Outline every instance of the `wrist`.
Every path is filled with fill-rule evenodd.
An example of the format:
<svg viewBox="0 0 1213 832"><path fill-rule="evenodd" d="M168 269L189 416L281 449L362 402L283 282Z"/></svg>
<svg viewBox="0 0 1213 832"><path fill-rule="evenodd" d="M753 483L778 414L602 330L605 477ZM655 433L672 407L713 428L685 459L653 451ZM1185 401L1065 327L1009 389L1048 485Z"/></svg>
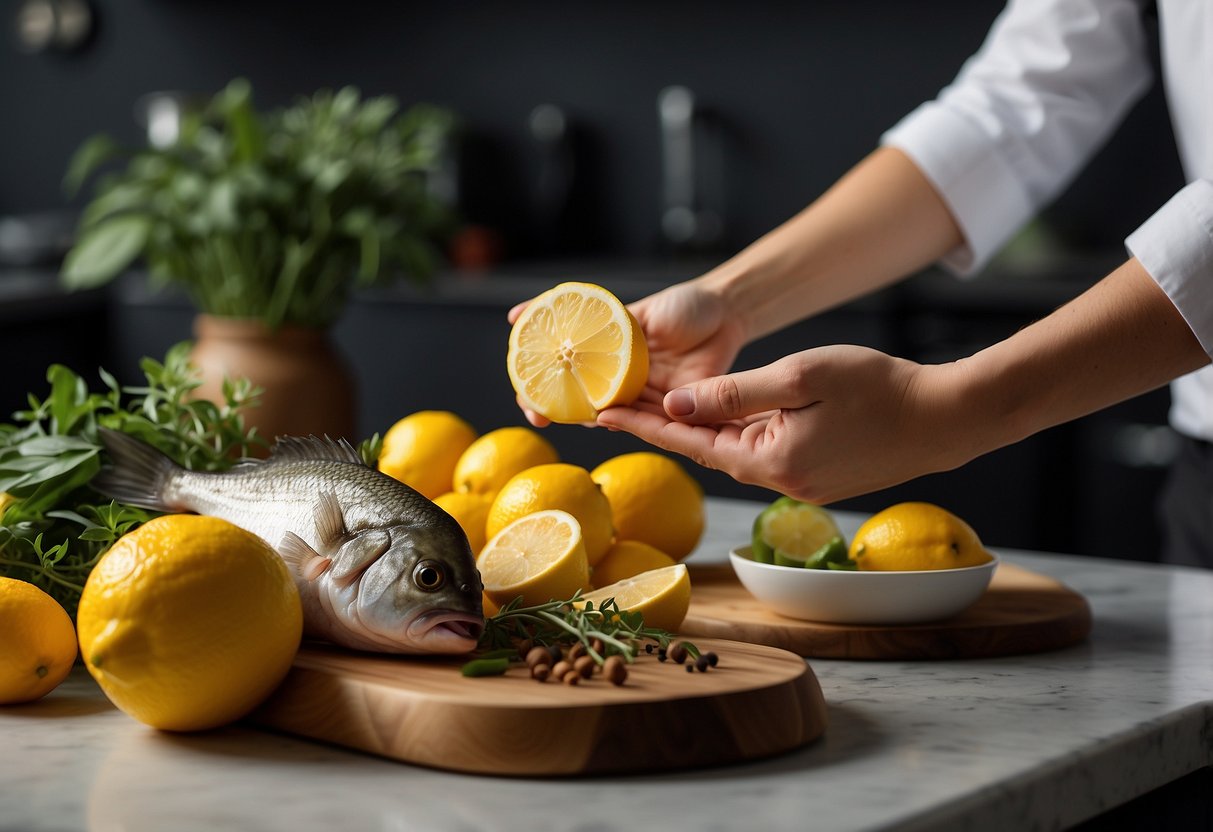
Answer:
<svg viewBox="0 0 1213 832"><path fill-rule="evenodd" d="M712 269L694 280L696 287L713 298L723 311L726 318L739 331L743 346L769 333L761 324L759 312L761 304L762 287L761 273L748 264L742 256L738 255Z"/></svg>
<svg viewBox="0 0 1213 832"><path fill-rule="evenodd" d="M922 441L933 448L937 471L956 469L987 453L1015 442L1029 434L1022 427L1026 419L1024 401L1009 390L981 361L978 355L948 363L922 366L915 381L914 398L924 418L927 434Z"/></svg>

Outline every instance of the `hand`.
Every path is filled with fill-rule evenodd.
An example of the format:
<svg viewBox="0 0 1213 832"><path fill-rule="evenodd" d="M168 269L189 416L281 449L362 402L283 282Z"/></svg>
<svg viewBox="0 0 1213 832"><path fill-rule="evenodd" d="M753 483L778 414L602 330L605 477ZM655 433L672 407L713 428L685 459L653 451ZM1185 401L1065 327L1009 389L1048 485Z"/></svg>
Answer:
<svg viewBox="0 0 1213 832"><path fill-rule="evenodd" d="M668 392L662 413L640 407L607 409L599 415L598 425L629 432L656 446L685 455L703 466L722 470L739 481L759 485L808 502L827 503L897 484L926 473L953 468L971 459L975 438L963 431L963 364L924 366L859 346L829 346L801 352L754 370L713 377Z"/></svg>
<svg viewBox="0 0 1213 832"><path fill-rule="evenodd" d="M727 372L746 340L740 325L719 296L700 287L693 280L669 287L628 306L639 323L648 345L650 363L649 378L636 406L657 413L662 412L662 398L673 388ZM546 426L550 421L518 403L529 422L536 427ZM509 310L508 319L512 325L528 304L522 303Z"/></svg>

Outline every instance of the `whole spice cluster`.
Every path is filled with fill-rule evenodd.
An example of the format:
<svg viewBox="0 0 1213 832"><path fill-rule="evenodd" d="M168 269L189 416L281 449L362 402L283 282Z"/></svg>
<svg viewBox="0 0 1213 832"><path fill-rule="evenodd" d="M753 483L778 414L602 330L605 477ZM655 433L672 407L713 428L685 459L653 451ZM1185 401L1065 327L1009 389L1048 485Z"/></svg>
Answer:
<svg viewBox="0 0 1213 832"><path fill-rule="evenodd" d="M472 677L504 674L511 666L524 665L533 679L542 682L552 679L567 685L577 685L598 673L613 685L624 685L628 676L628 665L635 661L642 645L647 655L656 652L660 662L671 658L680 664L690 659L687 669L705 671L718 663L716 653L701 653L694 644L685 640L675 640L673 634L657 628L646 627L641 613L620 610L612 598L598 604L580 601L580 592L571 598L523 608L517 598L488 620L480 642L481 655L462 666L462 675Z"/></svg>

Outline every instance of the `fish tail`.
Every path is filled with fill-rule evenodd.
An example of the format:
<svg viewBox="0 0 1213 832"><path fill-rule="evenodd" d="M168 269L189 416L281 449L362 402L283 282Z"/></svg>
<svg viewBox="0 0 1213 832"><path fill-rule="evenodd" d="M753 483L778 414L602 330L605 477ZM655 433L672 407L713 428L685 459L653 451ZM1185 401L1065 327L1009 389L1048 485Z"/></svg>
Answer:
<svg viewBox="0 0 1213 832"><path fill-rule="evenodd" d="M184 469L157 449L142 441L119 431L100 427L99 435L111 458L111 465L101 470L90 482L93 488L122 503L158 511L173 511L174 507L165 502L166 488L173 476Z"/></svg>

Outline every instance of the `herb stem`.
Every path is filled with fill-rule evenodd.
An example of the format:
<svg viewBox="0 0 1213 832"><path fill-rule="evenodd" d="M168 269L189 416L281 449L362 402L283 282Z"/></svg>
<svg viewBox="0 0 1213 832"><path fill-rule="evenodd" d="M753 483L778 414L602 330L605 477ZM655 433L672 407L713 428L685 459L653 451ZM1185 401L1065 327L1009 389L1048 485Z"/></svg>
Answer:
<svg viewBox="0 0 1213 832"><path fill-rule="evenodd" d="M53 571L47 569L39 564L0 557L0 566L15 567L26 569L39 574L49 580L77 593L83 592L83 583L79 584L66 580Z"/></svg>

